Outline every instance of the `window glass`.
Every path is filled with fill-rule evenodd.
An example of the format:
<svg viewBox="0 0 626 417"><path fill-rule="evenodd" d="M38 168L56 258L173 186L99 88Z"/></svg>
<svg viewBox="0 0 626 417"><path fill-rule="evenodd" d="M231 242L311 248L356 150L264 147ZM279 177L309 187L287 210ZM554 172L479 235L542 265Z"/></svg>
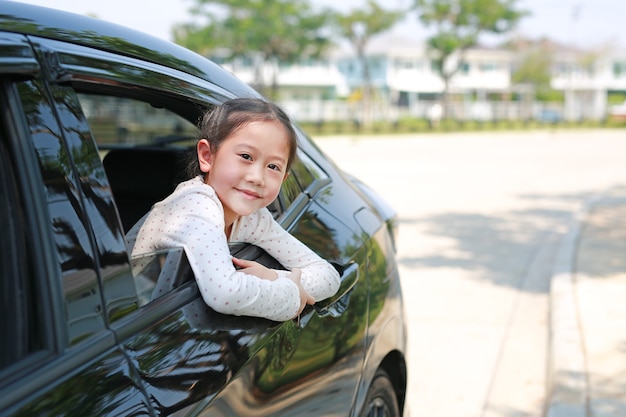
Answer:
<svg viewBox="0 0 626 417"><path fill-rule="evenodd" d="M303 190L307 190L312 185L315 180L326 178L327 176L315 162L302 152L300 152L298 156L299 163L293 165L292 171L297 178L299 183Z"/></svg>
<svg viewBox="0 0 626 417"><path fill-rule="evenodd" d="M117 97L98 94L79 93L78 97L95 139L99 146L122 144L134 145L139 144L161 144L168 141L179 142L197 137L197 130L195 125L179 115L165 108L157 108L146 102L136 99L125 97Z"/></svg>
<svg viewBox="0 0 626 417"><path fill-rule="evenodd" d="M281 188L281 196L280 198L283 212L288 207L289 207L302 191L300 186L294 173L297 165L301 165L296 161L293 165L291 169L291 173L285 180Z"/></svg>
<svg viewBox="0 0 626 417"><path fill-rule="evenodd" d="M268 207L273 214L274 218L278 218L283 213L301 196L313 186L316 180L320 179L327 178L326 174L302 151L298 151L298 157L291 166L290 174L285 180L281 188L279 199L273 203Z"/></svg>
<svg viewBox="0 0 626 417"><path fill-rule="evenodd" d="M33 255L25 238L30 236L24 215L25 209L16 176L15 165L11 159L4 137L0 137L0 227L2 231L0 239L0 268L1 274L0 295L0 312L3 318L0 322L0 333L2 337L0 344L0 371L33 353L44 349L44 335L41 310L41 302L38 302L34 284L33 262L28 260Z"/></svg>
<svg viewBox="0 0 626 417"><path fill-rule="evenodd" d="M131 263L140 306L144 306L151 301L160 297L166 294L183 283L191 279L191 270L185 256L183 248L172 248L144 255L131 259Z"/></svg>

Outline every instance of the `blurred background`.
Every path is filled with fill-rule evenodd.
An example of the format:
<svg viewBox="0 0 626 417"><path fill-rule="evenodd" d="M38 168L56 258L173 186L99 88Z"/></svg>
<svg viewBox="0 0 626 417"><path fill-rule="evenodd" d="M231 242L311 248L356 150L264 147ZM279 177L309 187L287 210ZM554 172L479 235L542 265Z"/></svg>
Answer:
<svg viewBox="0 0 626 417"><path fill-rule="evenodd" d="M626 38L619 19L626 14L626 3L606 0L475 0L464 2L445 0L398 0L394 1L352 0L337 2L330 0L283 0L267 1L245 0L169 0L156 6L150 1L95 0L73 1L26 0L25 2L50 6L113 21L170 40L211 58L283 106L312 134L382 131L465 130L492 128L531 128L538 125L589 126L626 126Z"/></svg>

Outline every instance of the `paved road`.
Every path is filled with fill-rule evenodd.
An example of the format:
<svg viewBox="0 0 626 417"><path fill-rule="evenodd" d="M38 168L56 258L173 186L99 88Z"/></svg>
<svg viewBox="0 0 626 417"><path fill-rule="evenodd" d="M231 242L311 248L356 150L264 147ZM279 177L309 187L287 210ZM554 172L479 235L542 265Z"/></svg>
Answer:
<svg viewBox="0 0 626 417"><path fill-rule="evenodd" d="M388 137L337 137L316 139L320 147L346 171L356 175L382 194L398 210L401 222L398 253L409 321L409 406L412 417L538 417L543 415L547 398L550 282L559 248L575 213L589 201L614 187L626 185L626 131L543 132L449 134Z"/></svg>

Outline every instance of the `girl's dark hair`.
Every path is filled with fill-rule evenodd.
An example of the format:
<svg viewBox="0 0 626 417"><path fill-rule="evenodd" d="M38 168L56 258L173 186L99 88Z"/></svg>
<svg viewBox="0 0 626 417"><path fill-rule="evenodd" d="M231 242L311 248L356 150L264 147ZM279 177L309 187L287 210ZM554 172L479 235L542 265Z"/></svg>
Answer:
<svg viewBox="0 0 626 417"><path fill-rule="evenodd" d="M235 98L227 101L205 112L199 124L200 139L207 139L213 153L217 152L223 141L238 129L249 123L259 121L277 121L283 126L287 134L289 142L289 152L286 170L288 171L295 159L298 146L296 133L287 114L277 105L258 98ZM187 170L190 178L203 174L200 170L196 151L190 161Z"/></svg>

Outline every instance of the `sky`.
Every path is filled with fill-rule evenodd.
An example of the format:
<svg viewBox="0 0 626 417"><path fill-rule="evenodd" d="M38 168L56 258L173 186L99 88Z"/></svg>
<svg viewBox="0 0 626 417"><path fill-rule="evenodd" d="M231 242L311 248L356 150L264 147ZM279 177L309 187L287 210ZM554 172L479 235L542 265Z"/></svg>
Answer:
<svg viewBox="0 0 626 417"><path fill-rule="evenodd" d="M519 7L529 11L532 15L523 19L517 30L520 34L536 39L544 36L556 41L586 48L613 46L626 50L626 30L624 26L624 16L626 16L626 1L622 0L518 0ZM37 4L82 14L90 14L105 20L131 27L170 41L172 24L191 21L191 16L187 10L194 4L193 0L19 0L25 3ZM405 36L410 39L419 39L427 34L414 15L409 15L402 24L398 25L393 31L394 36ZM364 4L366 0L346 0L339 2L335 0L311 0L312 4L321 6L338 7L347 10ZM379 3L389 8L396 6L405 6L411 0L386 0Z"/></svg>

